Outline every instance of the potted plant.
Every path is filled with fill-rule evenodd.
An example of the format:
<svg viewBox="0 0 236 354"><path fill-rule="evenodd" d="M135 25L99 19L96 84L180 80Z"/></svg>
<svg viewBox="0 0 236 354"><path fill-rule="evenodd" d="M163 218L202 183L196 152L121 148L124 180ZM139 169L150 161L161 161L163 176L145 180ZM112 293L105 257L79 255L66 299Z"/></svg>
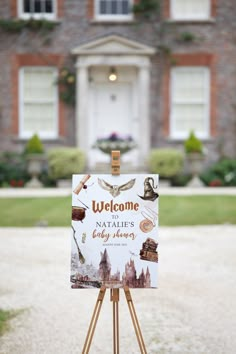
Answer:
<svg viewBox="0 0 236 354"><path fill-rule="evenodd" d="M189 169L192 176L192 178L188 185L191 186L203 186L203 184L199 178L198 175L202 172L203 166L203 162L205 158L203 152L203 147L202 143L196 136L194 132L195 131L191 131L189 136L187 140L184 142L184 146L186 155L187 164Z"/></svg>
<svg viewBox="0 0 236 354"><path fill-rule="evenodd" d="M132 137L130 136L121 136L116 133L111 133L108 137L98 138L93 146L93 148L97 148L104 153L108 154L110 155L112 150L119 150L121 154L121 155L126 153L130 151L136 147L137 146Z"/></svg>
<svg viewBox="0 0 236 354"><path fill-rule="evenodd" d="M42 143L40 139L37 134L34 134L28 141L25 147L24 153L27 161L27 170L31 177L31 179L26 185L26 187L37 188L41 187L43 186L38 177L40 174L42 170L43 164L45 162L46 158L44 152L44 148Z"/></svg>

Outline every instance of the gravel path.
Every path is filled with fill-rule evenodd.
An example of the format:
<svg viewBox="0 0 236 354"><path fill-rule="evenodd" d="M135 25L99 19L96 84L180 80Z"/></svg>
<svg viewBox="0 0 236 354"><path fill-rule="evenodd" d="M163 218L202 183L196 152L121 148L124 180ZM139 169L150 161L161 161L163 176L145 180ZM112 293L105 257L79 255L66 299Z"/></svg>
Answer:
<svg viewBox="0 0 236 354"><path fill-rule="evenodd" d="M224 225L224 226L160 228L160 245L159 290L131 290L132 295L146 345L148 354L190 353L195 354L236 354L236 226ZM0 228L0 307L6 309L26 309L11 321L11 330L0 338L0 354L58 354L81 353L91 316L98 294L97 290L71 290L68 282L70 259L69 228ZM107 292L96 330L90 353L103 354L112 353L112 310L108 292ZM138 354L139 350L123 292L121 290L120 311L120 354Z"/></svg>

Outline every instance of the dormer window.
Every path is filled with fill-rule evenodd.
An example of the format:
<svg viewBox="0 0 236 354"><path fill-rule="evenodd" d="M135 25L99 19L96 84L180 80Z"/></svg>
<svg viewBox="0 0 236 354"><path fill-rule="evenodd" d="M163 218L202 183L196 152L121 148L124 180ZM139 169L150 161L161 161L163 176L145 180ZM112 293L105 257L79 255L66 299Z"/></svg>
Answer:
<svg viewBox="0 0 236 354"><path fill-rule="evenodd" d="M95 0L95 13L96 15L95 19L100 20L106 21L121 20L130 20L133 18L132 15L132 0Z"/></svg>
<svg viewBox="0 0 236 354"><path fill-rule="evenodd" d="M56 18L56 0L19 0L19 17L26 19L32 18L36 19L40 19L44 18L47 19L52 20Z"/></svg>

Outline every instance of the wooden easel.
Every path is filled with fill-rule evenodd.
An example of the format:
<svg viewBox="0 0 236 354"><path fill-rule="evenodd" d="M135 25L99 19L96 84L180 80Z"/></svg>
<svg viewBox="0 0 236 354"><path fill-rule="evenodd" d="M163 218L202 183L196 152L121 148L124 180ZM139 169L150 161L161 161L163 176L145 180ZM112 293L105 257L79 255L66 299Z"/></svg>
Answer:
<svg viewBox="0 0 236 354"><path fill-rule="evenodd" d="M88 331L83 349L82 354L88 354L90 349L91 344L95 330L98 319L103 302L106 291L106 287L102 286L100 289L96 304L94 310L90 323ZM119 354L119 294L120 296L119 288L111 288L110 291L110 299L113 304L113 354ZM132 299L130 291L128 286L124 286L124 291L135 331L139 346L141 354L147 354L144 342ZM120 151L112 151L111 157L111 161L112 175L120 175Z"/></svg>

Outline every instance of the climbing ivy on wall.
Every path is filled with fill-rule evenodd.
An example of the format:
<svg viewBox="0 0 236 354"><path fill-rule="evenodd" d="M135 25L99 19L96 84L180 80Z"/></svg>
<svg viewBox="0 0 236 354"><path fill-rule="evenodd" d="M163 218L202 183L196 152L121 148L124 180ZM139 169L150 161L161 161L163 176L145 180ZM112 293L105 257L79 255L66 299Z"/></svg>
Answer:
<svg viewBox="0 0 236 354"><path fill-rule="evenodd" d="M160 5L159 0L139 0L133 7L133 11L135 15L143 17L147 19L149 19L152 15L154 13L159 13L160 7Z"/></svg>
<svg viewBox="0 0 236 354"><path fill-rule="evenodd" d="M11 33L18 33L26 29L33 31L40 31L44 32L51 31L57 26L58 26L59 22L54 22L43 19L38 20L32 19L27 20L17 19L0 19L0 28L5 31Z"/></svg>

